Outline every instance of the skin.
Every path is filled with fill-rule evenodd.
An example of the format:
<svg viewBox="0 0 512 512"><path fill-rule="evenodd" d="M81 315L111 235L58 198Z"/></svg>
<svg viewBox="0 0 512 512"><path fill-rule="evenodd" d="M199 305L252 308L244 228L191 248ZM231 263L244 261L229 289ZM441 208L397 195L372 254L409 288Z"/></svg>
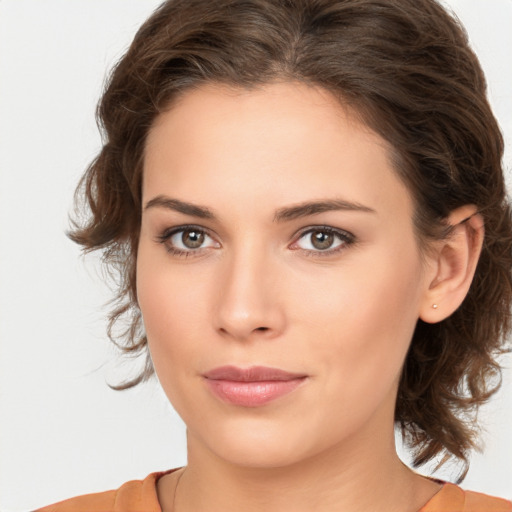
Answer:
<svg viewBox="0 0 512 512"><path fill-rule="evenodd" d="M427 255L420 252L412 220L414 206L410 194L391 167L388 145L324 90L295 83L274 83L255 90L237 90L211 84L189 92L157 119L148 136L144 164L142 221L137 266L137 291L155 370L166 395L187 425L188 467L160 479L157 492L164 511L180 511L257 511L369 510L415 512L440 489L439 484L413 473L398 460L394 443L393 418L399 375L417 320L439 321L459 305L469 286L479 250L482 229L477 218L459 226L452 240L434 247ZM259 408L228 405L213 395L205 383L204 372L228 364L243 367L262 365L307 375L304 383L291 393ZM276 221L276 212L308 202L339 199L364 208L332 210ZM183 245L183 230L169 237L169 230L192 224L204 232L203 244L194 249ZM315 227L325 237L325 226L338 230L327 250L315 247L308 229ZM176 211L170 198L209 209L211 219ZM474 212L470 206L453 213L454 224ZM171 252L180 248L186 255ZM178 476L181 482L174 497Z"/></svg>

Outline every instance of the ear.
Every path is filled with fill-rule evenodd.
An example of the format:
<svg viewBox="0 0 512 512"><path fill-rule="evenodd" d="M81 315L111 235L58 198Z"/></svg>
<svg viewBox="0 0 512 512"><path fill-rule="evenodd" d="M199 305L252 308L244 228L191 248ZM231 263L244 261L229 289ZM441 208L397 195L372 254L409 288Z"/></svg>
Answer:
<svg viewBox="0 0 512 512"><path fill-rule="evenodd" d="M428 257L429 262L426 274L427 288L420 304L420 318L424 321L430 323L440 322L451 315L461 304L466 296L474 276L484 238L484 224L483 219L474 205L466 205L453 211L447 219L448 223L452 227L451 234L445 239L434 244L432 256Z"/></svg>

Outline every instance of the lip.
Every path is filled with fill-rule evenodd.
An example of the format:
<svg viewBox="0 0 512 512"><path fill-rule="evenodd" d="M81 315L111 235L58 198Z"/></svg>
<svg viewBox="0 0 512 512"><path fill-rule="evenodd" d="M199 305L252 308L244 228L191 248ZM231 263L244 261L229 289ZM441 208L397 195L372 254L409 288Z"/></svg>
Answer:
<svg viewBox="0 0 512 512"><path fill-rule="evenodd" d="M204 374L207 379L218 380L225 380L243 382L279 381L287 381L307 376L304 374L292 373L276 368L261 366L254 366L247 368L241 368L229 365L216 368L209 371Z"/></svg>
<svg viewBox="0 0 512 512"><path fill-rule="evenodd" d="M209 371L203 375L210 390L216 397L227 403L240 406L253 407L262 406L292 392L306 380L307 375L287 372L280 369L261 366L255 366L247 368L241 368L233 366L222 366Z"/></svg>

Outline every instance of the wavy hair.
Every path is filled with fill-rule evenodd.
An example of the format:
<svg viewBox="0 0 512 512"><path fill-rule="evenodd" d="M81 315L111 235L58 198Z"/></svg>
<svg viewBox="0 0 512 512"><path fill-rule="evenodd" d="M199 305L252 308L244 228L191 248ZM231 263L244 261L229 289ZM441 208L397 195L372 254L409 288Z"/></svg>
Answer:
<svg viewBox="0 0 512 512"><path fill-rule="evenodd" d="M121 390L147 379L153 372L136 297L136 258L141 215L141 182L146 136L157 115L170 108L179 95L202 84L213 82L248 89L277 80L292 80L325 88L358 113L367 125L391 144L395 170L415 200L415 228L421 245L446 234L446 219L452 210L469 203L477 206L485 222L484 246L469 293L457 312L441 322L429 325L419 320L403 367L394 418L414 456L413 465L420 465L441 454L458 458L467 470L469 450L477 446L476 409L498 389L500 382L499 354L503 352L510 326L512 243L511 213L505 189L502 167L503 139L486 97L486 80L459 21L434 0L169 0L160 6L138 31L131 45L111 73L97 111L104 146L83 177L76 194L76 205L85 216L76 216L70 237L87 251L102 249L104 262L116 276L117 296L110 317L109 336L126 353L147 355L145 369L137 377L116 387Z"/></svg>

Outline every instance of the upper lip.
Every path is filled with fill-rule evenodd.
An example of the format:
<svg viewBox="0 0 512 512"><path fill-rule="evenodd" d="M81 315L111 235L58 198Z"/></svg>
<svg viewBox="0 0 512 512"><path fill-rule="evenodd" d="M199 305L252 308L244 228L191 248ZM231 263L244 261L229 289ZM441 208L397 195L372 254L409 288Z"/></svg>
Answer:
<svg viewBox="0 0 512 512"><path fill-rule="evenodd" d="M292 373L276 368L260 366L255 366L247 368L241 368L229 365L215 368L203 374L206 378L214 380L223 380L245 382L274 381L287 381L306 377L305 374Z"/></svg>

